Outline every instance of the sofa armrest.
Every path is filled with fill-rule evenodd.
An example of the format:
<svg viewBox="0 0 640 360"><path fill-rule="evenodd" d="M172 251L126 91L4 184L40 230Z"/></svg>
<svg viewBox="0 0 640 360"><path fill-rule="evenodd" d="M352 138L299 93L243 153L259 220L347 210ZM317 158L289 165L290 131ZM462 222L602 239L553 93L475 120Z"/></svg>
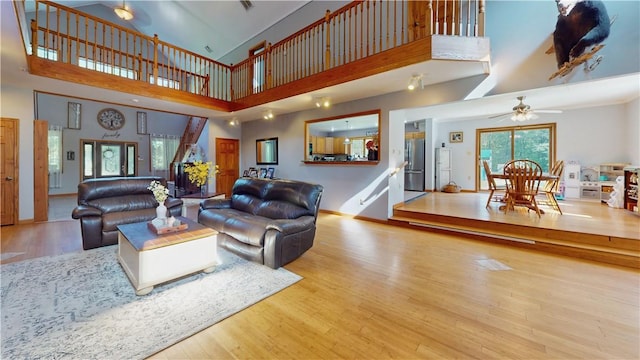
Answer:
<svg viewBox="0 0 640 360"><path fill-rule="evenodd" d="M275 230L285 235L300 232L305 230L313 226L314 222L314 217L310 216L303 216L296 219L281 219L275 220L266 226L266 230Z"/></svg>
<svg viewBox="0 0 640 360"><path fill-rule="evenodd" d="M101 216L103 212L99 209L91 206L82 205L78 205L72 212L72 218L75 219L79 219L83 217L92 216Z"/></svg>
<svg viewBox="0 0 640 360"><path fill-rule="evenodd" d="M170 197L165 200L165 206L169 209L170 209L178 207L182 207L183 203L183 200L176 198L175 198Z"/></svg>
<svg viewBox="0 0 640 360"><path fill-rule="evenodd" d="M231 199L217 199L213 198L215 199L207 199L203 200L200 204L200 209L202 210L213 209L227 209L231 208Z"/></svg>

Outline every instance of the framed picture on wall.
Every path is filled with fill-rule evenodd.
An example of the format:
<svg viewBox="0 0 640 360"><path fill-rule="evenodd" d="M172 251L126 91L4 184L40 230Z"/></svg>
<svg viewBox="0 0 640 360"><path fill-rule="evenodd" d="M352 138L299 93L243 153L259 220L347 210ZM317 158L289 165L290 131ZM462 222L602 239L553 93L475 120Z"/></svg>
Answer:
<svg viewBox="0 0 640 360"><path fill-rule="evenodd" d="M459 131L461 132L450 132L450 138L449 142L452 143L459 143L463 142L463 132Z"/></svg>
<svg viewBox="0 0 640 360"><path fill-rule="evenodd" d="M137 134L147 135L148 134L147 123L147 113L145 112L137 112Z"/></svg>
<svg viewBox="0 0 640 360"><path fill-rule="evenodd" d="M67 128L72 129L77 129L77 130L81 129L81 104L73 102L68 102L68 121Z"/></svg>

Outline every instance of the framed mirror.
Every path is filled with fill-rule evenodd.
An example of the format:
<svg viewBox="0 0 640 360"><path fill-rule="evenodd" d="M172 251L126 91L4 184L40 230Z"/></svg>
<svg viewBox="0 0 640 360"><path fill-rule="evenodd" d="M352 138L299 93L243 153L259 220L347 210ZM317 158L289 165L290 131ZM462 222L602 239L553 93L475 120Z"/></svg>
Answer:
<svg viewBox="0 0 640 360"><path fill-rule="evenodd" d="M259 139L256 140L256 161L258 165L278 165L278 137L273 137L275 138Z"/></svg>
<svg viewBox="0 0 640 360"><path fill-rule="evenodd" d="M306 121L305 128L305 136L306 142L304 162L310 164L377 164L379 160L380 148L379 136L381 118L379 109L333 117Z"/></svg>

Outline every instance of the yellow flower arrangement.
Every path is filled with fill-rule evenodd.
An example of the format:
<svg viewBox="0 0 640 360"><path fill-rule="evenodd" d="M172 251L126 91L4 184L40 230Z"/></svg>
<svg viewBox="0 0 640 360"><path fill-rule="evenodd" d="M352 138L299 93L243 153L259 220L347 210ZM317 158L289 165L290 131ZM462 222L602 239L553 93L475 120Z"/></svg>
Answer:
<svg viewBox="0 0 640 360"><path fill-rule="evenodd" d="M185 166L184 170L189 176L189 180L194 184L199 187L203 186L211 176L210 171L212 164L211 162L204 162L197 160L191 165ZM217 174L219 171L219 166L215 164L215 170L214 174Z"/></svg>

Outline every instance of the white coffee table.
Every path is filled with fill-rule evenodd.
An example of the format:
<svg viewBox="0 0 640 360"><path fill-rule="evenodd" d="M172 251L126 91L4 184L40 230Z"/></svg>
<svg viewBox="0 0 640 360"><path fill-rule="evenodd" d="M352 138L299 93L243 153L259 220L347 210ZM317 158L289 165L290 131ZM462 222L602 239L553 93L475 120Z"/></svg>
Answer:
<svg viewBox="0 0 640 360"><path fill-rule="evenodd" d="M154 286L187 275L200 271L213 272L218 263L217 250L217 231L183 217L177 218L188 225L188 229L167 234L159 235L148 228L147 222L128 224L118 226L118 259L134 288L137 295L145 295L152 291Z"/></svg>

